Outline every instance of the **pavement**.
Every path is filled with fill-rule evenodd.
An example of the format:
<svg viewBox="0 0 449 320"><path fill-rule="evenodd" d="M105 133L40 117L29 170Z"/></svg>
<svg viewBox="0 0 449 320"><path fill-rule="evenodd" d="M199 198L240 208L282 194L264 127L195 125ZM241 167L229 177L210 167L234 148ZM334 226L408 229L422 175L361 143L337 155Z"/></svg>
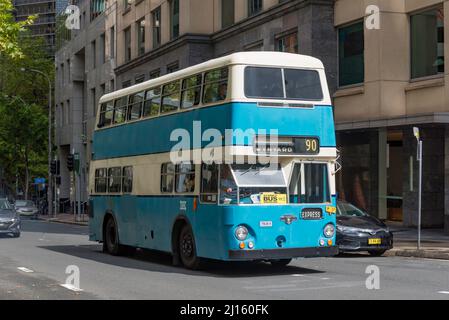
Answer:
<svg viewBox="0 0 449 320"><path fill-rule="evenodd" d="M244 263L210 262L203 271L192 271L172 265L170 255L154 251L140 250L133 257L117 257L102 253L101 245L88 241L88 228L83 226L24 219L21 238L0 237L0 299L139 299L202 300L217 299L221 300L312 299L326 300L337 299L438 299L449 300L449 261L394 256L386 257L372 257L366 254L349 254L331 258L296 259L287 268L274 268L268 263ZM71 283L75 274L79 274L79 286L62 286ZM366 286L377 281L378 286ZM373 274L379 279L372 283Z"/></svg>
<svg viewBox="0 0 449 320"><path fill-rule="evenodd" d="M55 216L41 215L39 215L37 219L49 222L61 223L77 225L86 226L88 225L89 218L87 214L84 214L77 216L71 213L60 213Z"/></svg>

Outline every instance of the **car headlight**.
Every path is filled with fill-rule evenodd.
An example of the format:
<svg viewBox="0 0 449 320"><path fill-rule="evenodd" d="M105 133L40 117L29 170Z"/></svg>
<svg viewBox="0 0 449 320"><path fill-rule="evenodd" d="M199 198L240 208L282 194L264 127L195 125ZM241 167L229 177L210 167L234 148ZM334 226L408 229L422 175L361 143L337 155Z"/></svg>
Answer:
<svg viewBox="0 0 449 320"><path fill-rule="evenodd" d="M235 235L238 240L243 241L247 238L248 234L248 230L247 228L243 226L238 226L235 231Z"/></svg>
<svg viewBox="0 0 449 320"><path fill-rule="evenodd" d="M332 224L327 224L324 228L324 232L323 232L325 237L328 238L332 238L334 236L335 232L335 226Z"/></svg>

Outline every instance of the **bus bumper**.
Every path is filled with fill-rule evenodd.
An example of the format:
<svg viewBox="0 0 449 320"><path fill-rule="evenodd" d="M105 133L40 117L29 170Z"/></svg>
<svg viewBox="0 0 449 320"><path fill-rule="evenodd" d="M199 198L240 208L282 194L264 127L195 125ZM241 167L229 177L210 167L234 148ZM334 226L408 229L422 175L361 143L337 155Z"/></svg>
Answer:
<svg viewBox="0 0 449 320"><path fill-rule="evenodd" d="M284 259L304 257L329 257L333 256L338 255L339 251L337 246L330 247L323 247L301 248L276 249L260 250L229 250L229 259L234 260L267 260Z"/></svg>

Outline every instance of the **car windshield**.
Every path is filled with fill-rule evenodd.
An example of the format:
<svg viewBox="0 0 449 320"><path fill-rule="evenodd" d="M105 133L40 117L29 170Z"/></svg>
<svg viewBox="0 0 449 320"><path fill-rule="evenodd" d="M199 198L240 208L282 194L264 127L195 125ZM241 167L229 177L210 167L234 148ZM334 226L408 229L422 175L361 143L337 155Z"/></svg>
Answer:
<svg viewBox="0 0 449 320"><path fill-rule="evenodd" d="M337 215L339 216L343 216L362 217L367 216L367 213L364 212L353 205L345 202L338 202L337 205Z"/></svg>
<svg viewBox="0 0 449 320"><path fill-rule="evenodd" d="M8 200L0 199L0 210L11 210L12 208Z"/></svg>
<svg viewBox="0 0 449 320"><path fill-rule="evenodd" d="M18 207L29 207L34 206L34 203L32 201L18 200L17 202L16 200L15 206Z"/></svg>

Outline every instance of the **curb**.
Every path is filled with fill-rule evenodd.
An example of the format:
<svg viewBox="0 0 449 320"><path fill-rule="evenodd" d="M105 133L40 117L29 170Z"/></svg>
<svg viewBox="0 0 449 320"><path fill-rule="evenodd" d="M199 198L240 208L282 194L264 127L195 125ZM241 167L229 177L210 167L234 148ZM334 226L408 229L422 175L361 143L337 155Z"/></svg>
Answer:
<svg viewBox="0 0 449 320"><path fill-rule="evenodd" d="M52 223L66 224L73 225L84 226L88 226L88 222L84 222L68 221L53 219L46 219L38 218L38 220L44 221Z"/></svg>
<svg viewBox="0 0 449 320"><path fill-rule="evenodd" d="M386 253L386 256L393 256L408 257L421 258L430 259L449 260L449 250L441 251L437 249L427 249L423 250L411 249L397 249L395 250L390 251L388 255Z"/></svg>

